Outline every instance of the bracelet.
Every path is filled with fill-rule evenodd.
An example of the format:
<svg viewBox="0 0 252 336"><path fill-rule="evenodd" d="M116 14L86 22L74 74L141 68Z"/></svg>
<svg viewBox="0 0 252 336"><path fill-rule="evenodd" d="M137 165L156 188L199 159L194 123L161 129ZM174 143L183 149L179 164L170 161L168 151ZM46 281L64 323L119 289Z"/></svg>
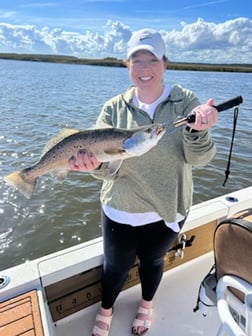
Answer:
<svg viewBox="0 0 252 336"><path fill-rule="evenodd" d="M187 125L185 129L190 133L194 133L199 132L199 131L192 128L188 126Z"/></svg>

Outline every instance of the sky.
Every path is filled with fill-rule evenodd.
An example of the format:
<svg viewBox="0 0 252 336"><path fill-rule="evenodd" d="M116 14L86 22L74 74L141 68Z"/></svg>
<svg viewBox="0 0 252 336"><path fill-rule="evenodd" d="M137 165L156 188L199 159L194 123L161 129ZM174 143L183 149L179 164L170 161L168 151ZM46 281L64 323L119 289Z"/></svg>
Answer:
<svg viewBox="0 0 252 336"><path fill-rule="evenodd" d="M167 49L167 55L170 60L176 62L229 63L252 63L252 17L251 0L141 0L61 0L42 1L30 0L1 0L0 5L0 53L33 53L71 55L82 58L101 58L112 57L124 59L126 55L127 43L133 31L145 28L152 28L158 30L163 36Z"/></svg>

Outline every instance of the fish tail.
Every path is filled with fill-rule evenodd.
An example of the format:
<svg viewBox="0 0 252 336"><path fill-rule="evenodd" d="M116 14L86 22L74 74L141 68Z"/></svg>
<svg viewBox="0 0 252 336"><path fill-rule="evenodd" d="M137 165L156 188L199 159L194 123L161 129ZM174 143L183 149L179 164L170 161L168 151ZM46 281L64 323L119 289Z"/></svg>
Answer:
<svg viewBox="0 0 252 336"><path fill-rule="evenodd" d="M37 177L28 176L30 177L28 179L24 172L25 171L16 171L4 177L5 182L13 187L20 192L28 199L30 199L35 187L37 181Z"/></svg>

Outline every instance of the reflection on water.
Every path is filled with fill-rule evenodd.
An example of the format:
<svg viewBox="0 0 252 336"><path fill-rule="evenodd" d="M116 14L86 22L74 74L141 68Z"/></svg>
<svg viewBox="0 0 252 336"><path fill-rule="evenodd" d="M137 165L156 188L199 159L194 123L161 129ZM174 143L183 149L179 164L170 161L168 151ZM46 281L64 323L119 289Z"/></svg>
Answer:
<svg viewBox="0 0 252 336"><path fill-rule="evenodd" d="M33 164L38 160L45 144L51 137L65 127L82 129L93 125L104 101L116 94L124 91L130 84L126 68L118 68L8 61L1 60L0 65L0 96L1 104L0 115L1 119L0 130L0 263L1 269L83 242L101 235L99 193L101 182L96 180L89 175L71 172L63 183L58 183L49 174L40 179L31 200L27 200L20 194L14 191L3 182L2 177L11 172ZM232 131L232 111L221 113L218 122L212 132L217 144L217 156L207 167L194 167L194 204L250 185L252 175L250 167L251 163L251 124L250 120L252 101L251 95L248 91L252 84L252 74L246 74L167 71L166 78L171 84L178 83L193 90L204 101L213 96L217 103L237 95L242 95L244 99L240 112L234 146L229 180L226 186L222 186L228 157Z"/></svg>

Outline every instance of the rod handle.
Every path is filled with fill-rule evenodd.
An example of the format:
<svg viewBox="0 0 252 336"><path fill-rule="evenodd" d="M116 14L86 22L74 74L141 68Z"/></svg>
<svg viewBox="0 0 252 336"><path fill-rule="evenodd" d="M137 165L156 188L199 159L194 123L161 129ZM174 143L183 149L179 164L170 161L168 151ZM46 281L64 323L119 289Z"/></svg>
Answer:
<svg viewBox="0 0 252 336"><path fill-rule="evenodd" d="M224 101L221 103L215 106L214 104L214 107L219 111L217 112L221 112L229 109L233 107L237 106L243 102L243 100L242 96L238 96L233 98L232 98L228 100ZM190 123L195 122L195 114L192 113L187 116L187 122Z"/></svg>
<svg viewBox="0 0 252 336"><path fill-rule="evenodd" d="M221 112L229 109L233 107L237 106L243 102L243 100L242 96L238 96L234 98L232 98L221 103L215 106L214 107L219 111L217 112Z"/></svg>

